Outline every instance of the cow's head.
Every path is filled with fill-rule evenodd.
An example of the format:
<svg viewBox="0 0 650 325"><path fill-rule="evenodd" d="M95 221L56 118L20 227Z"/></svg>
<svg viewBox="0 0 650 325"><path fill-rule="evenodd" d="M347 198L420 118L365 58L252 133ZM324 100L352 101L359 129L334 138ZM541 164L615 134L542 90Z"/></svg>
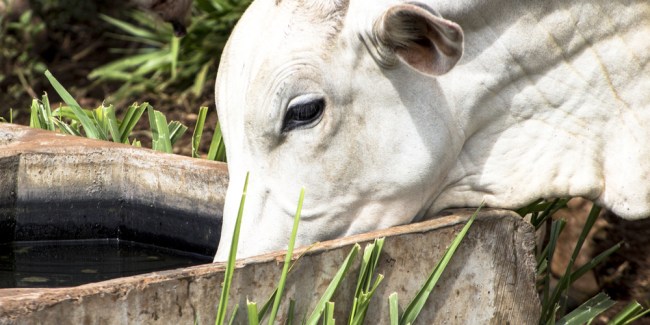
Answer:
<svg viewBox="0 0 650 325"><path fill-rule="evenodd" d="M232 35L223 54L216 86L217 109L227 149L230 183L225 206L221 243L215 260L224 260L227 256L246 172L251 172L242 224L238 258L286 247L301 186L306 188L306 195L297 241L303 244L405 223L429 213L440 190L434 184L441 183L462 147L463 135L449 104L440 90L436 78L452 69L461 57L463 49L463 32L458 25L442 18L432 9L420 4L389 4L376 1L256 0L245 13Z"/></svg>

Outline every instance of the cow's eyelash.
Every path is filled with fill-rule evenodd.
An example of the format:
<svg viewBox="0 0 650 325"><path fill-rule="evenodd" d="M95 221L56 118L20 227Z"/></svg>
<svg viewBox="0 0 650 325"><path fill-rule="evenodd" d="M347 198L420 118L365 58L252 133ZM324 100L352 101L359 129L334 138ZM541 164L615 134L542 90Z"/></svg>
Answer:
<svg viewBox="0 0 650 325"><path fill-rule="evenodd" d="M285 115L282 127L282 132L288 132L295 129L315 125L312 123L316 121L321 117L325 107L325 100L322 98L317 98L307 101L301 101L297 103L289 105Z"/></svg>

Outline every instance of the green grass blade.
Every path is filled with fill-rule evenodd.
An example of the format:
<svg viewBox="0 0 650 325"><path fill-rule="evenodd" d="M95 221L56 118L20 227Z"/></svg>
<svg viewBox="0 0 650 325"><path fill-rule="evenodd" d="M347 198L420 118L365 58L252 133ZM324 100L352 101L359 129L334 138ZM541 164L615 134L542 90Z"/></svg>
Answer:
<svg viewBox="0 0 650 325"><path fill-rule="evenodd" d="M334 302L327 302L326 306L325 307L323 321L323 325L333 325L335 324L334 313Z"/></svg>
<svg viewBox="0 0 650 325"><path fill-rule="evenodd" d="M135 102L126 110L125 116L120 125L119 133L120 133L120 143L129 143L128 138L145 111L151 106L146 102L138 106Z"/></svg>
<svg viewBox="0 0 650 325"><path fill-rule="evenodd" d="M560 297L567 291L570 285L574 280L571 278L573 265L586 239L589 232L593 226L601 210L601 208L594 204L588 216L584 226L576 244L568 264L563 275L560 279L552 294L549 299L543 301L542 315L542 319L550 319L549 310L554 310L549 306L559 306Z"/></svg>
<svg viewBox="0 0 650 325"><path fill-rule="evenodd" d="M544 224L546 220L552 217L552 215L560 209L566 207L567 202L571 199L566 198L564 199L556 199L551 202L549 202L542 200L542 203L538 204L534 209L533 217L531 219L531 223L535 228L536 230Z"/></svg>
<svg viewBox="0 0 650 325"><path fill-rule="evenodd" d="M289 267L293 253L298 227L304 199L305 189L301 188L297 209L294 217L294 221L293 225L290 239L280 280L278 286L273 305L269 319L269 325L272 325L275 321L276 316L278 311L284 288L285 285Z"/></svg>
<svg viewBox="0 0 650 325"><path fill-rule="evenodd" d="M170 56L167 50L162 50L154 53L157 55L143 62L131 73L132 79L133 77L146 79L148 75L152 73L157 73L162 70L165 70L170 63ZM152 79L156 79L153 76ZM165 87L161 87L161 89ZM160 86L160 84L157 85Z"/></svg>
<svg viewBox="0 0 650 325"><path fill-rule="evenodd" d="M177 76L178 62L179 53L180 47L180 38L172 35L170 45L170 50L171 72L171 80L175 80Z"/></svg>
<svg viewBox="0 0 650 325"><path fill-rule="evenodd" d="M53 119L55 120L53 121L55 125L62 133L71 135L80 136L82 135L78 132L78 131L71 127L67 124L57 119Z"/></svg>
<svg viewBox="0 0 650 325"><path fill-rule="evenodd" d="M287 318L285 324L286 325L293 325L295 316L295 300L291 299L290 299L288 312L287 314Z"/></svg>
<svg viewBox="0 0 650 325"><path fill-rule="evenodd" d="M354 322L355 315L357 315L357 311L359 308L360 303L359 298L360 300L360 294L355 294L353 301L352 307L350 312L348 320L348 324L352 325Z"/></svg>
<svg viewBox="0 0 650 325"><path fill-rule="evenodd" d="M54 88L57 93L64 101L74 112L76 116L79 120L84 129L85 134L89 138L96 139L100 139L99 132L93 123L80 106L76 101L54 77L47 69L45 75Z"/></svg>
<svg viewBox="0 0 650 325"><path fill-rule="evenodd" d="M455 238L445 252L441 260L435 267L433 271L423 286L405 310L400 320L400 324L404 324L413 323L419 314L429 296L450 260L470 228L483 205L482 203L481 205L473 214L462 229Z"/></svg>
<svg viewBox="0 0 650 325"><path fill-rule="evenodd" d="M43 128L40 121L39 114L40 109L38 100L34 98L32 101L32 104L30 110L30 122L29 126L33 128L42 129L44 129Z"/></svg>
<svg viewBox="0 0 650 325"><path fill-rule="evenodd" d="M637 324L637 320L638 322L640 319L645 317L650 314L650 309L646 309L645 311L641 313L636 316L631 318L622 324L624 325L628 325Z"/></svg>
<svg viewBox="0 0 650 325"><path fill-rule="evenodd" d="M546 250L547 254L547 267L551 260L552 261L559 237L564 228L566 224L565 220L560 219L552 222L549 242ZM550 272L546 272L544 278L544 283L542 297L542 315L543 315L550 310L555 307L554 301L549 300L551 280Z"/></svg>
<svg viewBox="0 0 650 325"><path fill-rule="evenodd" d="M253 302L252 302L247 299L247 308L248 324L251 325L259 325L258 313L257 308L257 303Z"/></svg>
<svg viewBox="0 0 650 325"><path fill-rule="evenodd" d="M177 121L173 121L169 123L168 127L170 135L169 134L170 146L170 154L171 152L171 146L173 146L185 133L188 129L188 128L179 122Z"/></svg>
<svg viewBox="0 0 650 325"><path fill-rule="evenodd" d="M265 316L267 311L269 311L275 299L276 293L277 295L278 288L276 287L274 291L267 300L266 302L259 311L258 316L259 319L261 320Z"/></svg>
<svg viewBox="0 0 650 325"><path fill-rule="evenodd" d="M595 257L575 271L571 275L572 282L578 279L599 264L616 251L622 246L622 242L620 242L615 245L602 253Z"/></svg>
<svg viewBox="0 0 650 325"><path fill-rule="evenodd" d="M542 263L547 263L548 251L550 247L549 245L545 245L547 246L540 252L536 258L537 270L540 271Z"/></svg>
<svg viewBox="0 0 650 325"><path fill-rule="evenodd" d="M237 303L234 308L230 318L228 322L228 325L233 325L239 308L239 306Z"/></svg>
<svg viewBox="0 0 650 325"><path fill-rule="evenodd" d="M157 140L158 150L168 153L172 153L172 147L171 143L170 132L167 122L166 117L162 113L158 111L154 111L155 115L156 123L158 130L158 134L159 136Z"/></svg>
<svg viewBox="0 0 650 325"><path fill-rule="evenodd" d="M612 300L604 293L600 293L595 296L558 321L557 324L562 325L579 325L588 323L594 318L614 305L616 302Z"/></svg>
<svg viewBox="0 0 650 325"><path fill-rule="evenodd" d="M133 74L127 72L134 68L138 68L147 63L154 60L160 60L161 54L159 50L155 52L151 52L132 55L122 59L120 59L94 69L89 73L88 78L93 79L111 77L111 78L122 79L125 81L129 80L133 78Z"/></svg>
<svg viewBox="0 0 650 325"><path fill-rule="evenodd" d="M364 248L364 252L361 261L359 274L357 282L357 285L355 290L354 297L358 297L362 293L365 288L368 276L372 276L372 274L369 275L368 272L370 262L370 258L375 245L374 243L368 245Z"/></svg>
<svg viewBox="0 0 650 325"><path fill-rule="evenodd" d="M207 74L212 63L213 62L209 62L205 64L204 64L199 72L196 76L191 91L193 95L197 97L201 95L203 92L205 88L206 78L207 80Z"/></svg>
<svg viewBox="0 0 650 325"><path fill-rule="evenodd" d="M650 314L650 309L645 309L634 316L627 319L622 323L624 325L635 324L636 321Z"/></svg>
<svg viewBox="0 0 650 325"><path fill-rule="evenodd" d="M389 301L389 309L390 321L390 325L399 325L399 314L398 299L398 295L396 292L392 292L394 293L390 294L388 299Z"/></svg>
<svg viewBox="0 0 650 325"><path fill-rule="evenodd" d="M109 132L108 120L106 117L106 108L103 104L92 111L92 115L94 123L98 131L99 139L107 141Z"/></svg>
<svg viewBox="0 0 650 325"><path fill-rule="evenodd" d="M217 316L215 322L216 325L220 325L224 323L228 302L228 297L234 271L234 268L238 243L242 218L243 214L249 178L249 172L247 172L237 217L234 230L228 259L226 269L224 276L224 281L217 312Z"/></svg>
<svg viewBox="0 0 650 325"><path fill-rule="evenodd" d="M157 34L146 29L138 27L134 25L121 20L116 19L106 15L100 14L100 18L113 25L132 35L136 36L140 38L153 39L157 39L159 38Z"/></svg>
<svg viewBox="0 0 650 325"><path fill-rule="evenodd" d="M541 261L537 266L537 270L536 274L539 276L543 275L547 270L548 266L547 260L545 258L541 260Z"/></svg>
<svg viewBox="0 0 650 325"><path fill-rule="evenodd" d="M620 325L627 324L630 320L635 320L638 316L648 312L649 311L644 311L644 307L636 301L632 301L622 310L609 321L607 325Z"/></svg>
<svg viewBox="0 0 650 325"><path fill-rule="evenodd" d="M373 291L372 287L376 286L376 281L374 286L372 283L372 278L375 272L379 259L384 244L385 238L375 239L372 247L371 252L367 274L365 278L365 282L363 290L366 293ZM382 281L379 279L384 277L379 274L376 280L377 280Z"/></svg>
<svg viewBox="0 0 650 325"><path fill-rule="evenodd" d="M537 229L551 216L561 208L565 207L570 198L566 198L562 199L556 199L551 202L545 201L544 199L540 199L522 208L515 211L522 217L532 213L531 220L531 224Z"/></svg>
<svg viewBox="0 0 650 325"><path fill-rule="evenodd" d="M54 115L61 120L66 119L68 119L72 121L77 121L78 123L78 119L71 107L67 106L61 106L54 111L53 114ZM93 114L87 114L88 118L89 117ZM84 112L86 112L85 109Z"/></svg>
<svg viewBox="0 0 650 325"><path fill-rule="evenodd" d="M540 203L544 202L544 199L539 199L535 201L526 206L514 211L522 217L524 217L530 213L536 212L537 211L537 207Z"/></svg>
<svg viewBox="0 0 650 325"><path fill-rule="evenodd" d="M207 116L208 108L204 106L199 108L199 112L195 128L192 137L192 157L196 158L200 157L199 150L205 122Z"/></svg>
<svg viewBox="0 0 650 325"><path fill-rule="evenodd" d="M221 128L219 123L217 123L210 146L207 157L208 160L225 161L225 147L222 136Z"/></svg>
<svg viewBox="0 0 650 325"><path fill-rule="evenodd" d="M148 110L149 116L150 126L152 133L152 148L155 150L168 153L172 153L172 148L171 144L169 128L165 116L161 112L154 110L150 105Z"/></svg>
<svg viewBox="0 0 650 325"><path fill-rule="evenodd" d="M157 37L162 41L168 41L168 36L173 34L172 27L165 24L161 24L157 19L153 18L151 14L146 13L141 10L135 10L130 12L130 18L134 21L140 26L146 27L153 32L155 32ZM220 0L218 1L224 1Z"/></svg>
<svg viewBox="0 0 650 325"><path fill-rule="evenodd" d="M365 248L361 263L360 270L354 297L352 309L349 316L348 324L363 324L370 300L383 277L382 275L378 275L375 281L374 286L372 281L385 239L381 238L375 240L372 244L368 244Z"/></svg>
<svg viewBox="0 0 650 325"><path fill-rule="evenodd" d="M365 319L368 309L370 305L370 302L379 285L383 279L383 275L379 274L371 288L367 292L363 292L359 297L358 302L359 300L358 306L355 312L355 316L353 320L350 324L355 325L361 325L365 323Z"/></svg>
<svg viewBox="0 0 650 325"><path fill-rule="evenodd" d="M116 117L115 108L111 105L105 109L105 116L107 120L108 124L108 127L112 138L114 142L121 142L121 134L119 130L119 123Z"/></svg>
<svg viewBox="0 0 650 325"><path fill-rule="evenodd" d="M55 126L53 120L52 112L49 100L49 99L46 92L42 97L42 103L41 107L43 112L43 120L47 130L53 131L55 130Z"/></svg>
<svg viewBox="0 0 650 325"><path fill-rule="evenodd" d="M340 284L342 279L347 273L353 261L360 249L360 245L355 244L346 258L330 283L321 298L312 312L308 318L305 324L312 325L316 325L319 319L325 308L326 303L329 301Z"/></svg>

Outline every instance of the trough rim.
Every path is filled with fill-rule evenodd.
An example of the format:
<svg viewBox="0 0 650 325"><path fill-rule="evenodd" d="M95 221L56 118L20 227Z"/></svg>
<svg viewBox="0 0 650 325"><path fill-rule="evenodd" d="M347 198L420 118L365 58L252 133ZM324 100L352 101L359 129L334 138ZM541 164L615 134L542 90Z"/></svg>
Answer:
<svg viewBox="0 0 650 325"><path fill-rule="evenodd" d="M86 295L99 293L120 296L126 296L131 290L169 281L176 281L196 277L206 277L225 271L226 267L225 262L217 262L182 268L148 273L127 277L119 278L72 287L50 288L0 289L0 317L16 317L66 301L81 301ZM435 230L455 227L465 223L475 211L474 209L455 209L442 212L451 214L433 219L350 236L321 242L295 249L291 259L294 260L303 255L314 255L327 251L359 243L366 243L380 237L394 237L411 234L423 233ZM248 265L265 263L269 262L282 263L285 258L286 250L280 250L235 261L235 268L240 269ZM523 220L515 211L485 208L478 213L476 222L507 219ZM519 222L519 227L529 228L532 233L532 225L526 222ZM69 292L70 288L75 288L74 295Z"/></svg>

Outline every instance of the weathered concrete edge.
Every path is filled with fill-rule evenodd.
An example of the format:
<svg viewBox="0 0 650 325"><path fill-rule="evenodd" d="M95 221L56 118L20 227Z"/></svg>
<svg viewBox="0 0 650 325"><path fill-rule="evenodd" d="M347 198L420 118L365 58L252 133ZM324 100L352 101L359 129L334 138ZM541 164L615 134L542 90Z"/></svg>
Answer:
<svg viewBox="0 0 650 325"><path fill-rule="evenodd" d="M209 264L173 270L150 273L78 286L74 294L70 294L69 288L41 289L0 289L0 318L11 318L66 301L74 301L83 300L86 295L93 294L110 294L120 296L124 295L133 288L139 288L165 282L183 279L191 277L209 277L225 271L225 263ZM355 243L365 243L381 237L389 237L405 235L415 233L422 233L438 229L453 227L467 221L471 215L467 210L460 210L456 214L418 223L400 226L318 243L311 246L296 248L293 257L295 259L302 255L315 255L326 251L351 245ZM236 261L236 268L243 268L248 265L283 261L287 251L279 251ZM512 211L486 209L478 214L478 219L499 219L517 217ZM46 304L35 302L47 300ZM520 249L516 249L517 253L522 253ZM527 265L530 265L530 261L526 261ZM522 231L526 231L526 225Z"/></svg>
<svg viewBox="0 0 650 325"><path fill-rule="evenodd" d="M141 148L119 143L73 136L7 123L0 123L0 158L20 156L29 156L35 154L60 156L61 155L89 155L94 154L105 155L104 160L108 162L118 161L120 163L128 164L138 168L156 168L162 163L181 169L198 168L220 173L219 177L228 178L227 167L225 163L187 157L179 155L164 153L145 148ZM115 156L106 156L107 150ZM122 161L126 157L131 161Z"/></svg>
<svg viewBox="0 0 650 325"><path fill-rule="evenodd" d="M133 233L146 232L146 227L142 226L138 214L143 215L144 210L166 211L171 215L191 216L207 222L214 228L202 236L200 242L209 241L216 251L218 241L228 178L227 164L169 154L122 144L64 135L58 133L9 124L0 124L0 162L12 168L3 168L0 179L3 191L0 195L0 226L3 230L1 240L12 240L14 235L21 237L21 233L13 231L23 224L38 224L46 221L40 220L39 210L50 211L48 205L54 202L59 205L74 205L80 202L90 202L108 206L119 206L120 216L107 215L103 209L97 209L98 216L95 221L101 223L106 222L115 229L116 219L133 222L123 226ZM161 233L174 233L174 225L161 224ZM198 245L196 240L189 244Z"/></svg>

